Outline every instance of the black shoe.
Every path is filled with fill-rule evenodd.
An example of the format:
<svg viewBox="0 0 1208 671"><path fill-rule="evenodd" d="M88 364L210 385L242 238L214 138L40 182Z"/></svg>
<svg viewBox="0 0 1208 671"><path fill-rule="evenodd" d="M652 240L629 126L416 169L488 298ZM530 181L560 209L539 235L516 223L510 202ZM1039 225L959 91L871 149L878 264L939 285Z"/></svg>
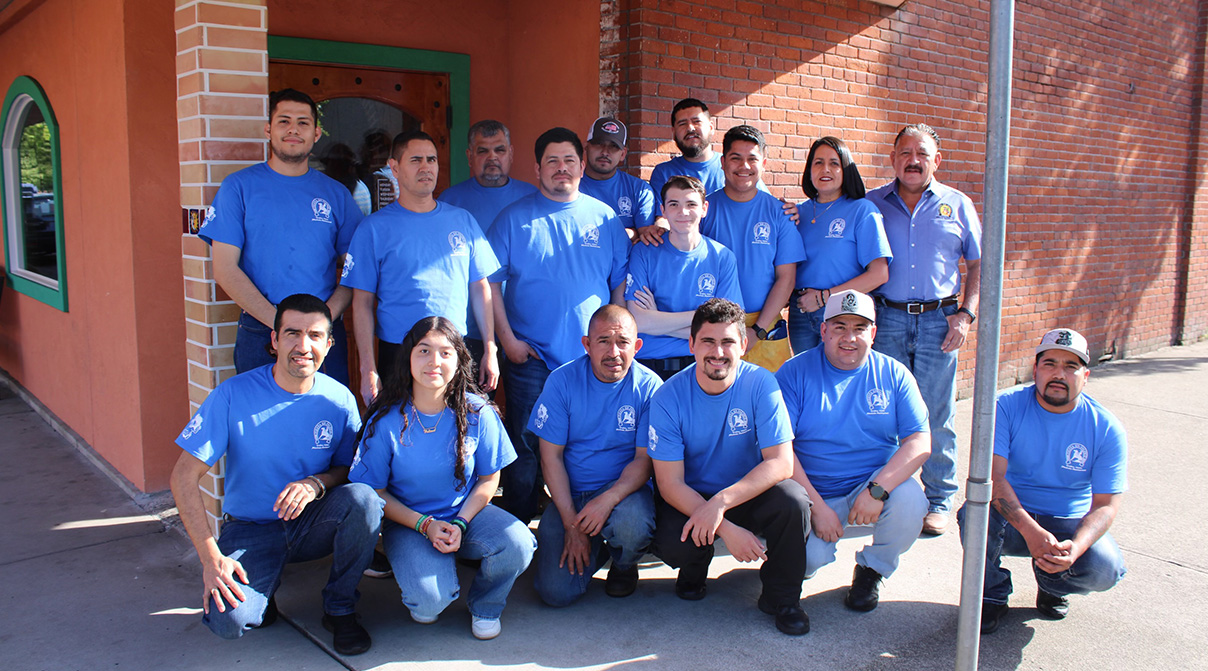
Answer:
<svg viewBox="0 0 1208 671"><path fill-rule="evenodd" d="M605 591L608 596L618 598L627 597L635 592L639 578L639 571L636 565L629 568L620 568L614 563L609 569L606 580Z"/></svg>
<svg viewBox="0 0 1208 671"><path fill-rule="evenodd" d="M868 612L874 610L879 604L879 585L883 578L878 572L870 568L857 564L854 569L852 583L845 600L845 605L850 609L861 612Z"/></svg>
<svg viewBox="0 0 1208 671"><path fill-rule="evenodd" d="M372 561L369 567L364 570L363 575L370 578L381 579L389 578L393 576L393 571L388 558L385 554L375 548Z"/></svg>
<svg viewBox="0 0 1208 671"><path fill-rule="evenodd" d="M278 618L279 614L278 608L275 599L275 595L269 599L269 600L262 618L262 622L254 628L256 629L268 627L275 623Z"/></svg>
<svg viewBox="0 0 1208 671"><path fill-rule="evenodd" d="M997 630L1002 620L1006 615L1009 609L1008 604L996 604L983 601L982 606L981 617L980 634L985 635L990 634Z"/></svg>
<svg viewBox="0 0 1208 671"><path fill-rule="evenodd" d="M775 616L775 626L781 632L790 635L803 635L809 632L810 628L809 617L800 606L799 602L780 606L773 606L761 596L758 602L758 607L761 612Z"/></svg>
<svg viewBox="0 0 1208 671"><path fill-rule="evenodd" d="M1067 616L1069 605L1068 597L1055 595L1047 592L1042 589L1038 589L1036 600L1036 607L1041 614L1045 617L1052 620L1059 620L1063 619Z"/></svg>
<svg viewBox="0 0 1208 671"><path fill-rule="evenodd" d="M337 653L348 656L361 654L369 650L372 643L369 633L357 622L357 615L353 613L340 616L335 616L324 614L322 621L324 628L333 633L333 647Z"/></svg>
<svg viewBox="0 0 1208 671"><path fill-rule="evenodd" d="M675 588L676 595L681 599L691 601L697 601L706 597L706 586L707 574L695 576L688 574L686 570L681 569L677 578Z"/></svg>

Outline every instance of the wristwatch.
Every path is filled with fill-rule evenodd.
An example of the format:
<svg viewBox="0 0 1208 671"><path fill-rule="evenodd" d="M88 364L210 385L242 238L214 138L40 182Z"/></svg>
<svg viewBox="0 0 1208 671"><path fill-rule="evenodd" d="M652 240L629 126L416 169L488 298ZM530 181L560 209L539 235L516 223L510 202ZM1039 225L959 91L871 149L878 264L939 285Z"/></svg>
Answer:
<svg viewBox="0 0 1208 671"><path fill-rule="evenodd" d="M768 332L757 324L752 327L755 332L757 340L767 340Z"/></svg>
<svg viewBox="0 0 1208 671"><path fill-rule="evenodd" d="M890 493L887 491L880 485L875 482L871 482L866 486L872 498L884 502L890 498Z"/></svg>

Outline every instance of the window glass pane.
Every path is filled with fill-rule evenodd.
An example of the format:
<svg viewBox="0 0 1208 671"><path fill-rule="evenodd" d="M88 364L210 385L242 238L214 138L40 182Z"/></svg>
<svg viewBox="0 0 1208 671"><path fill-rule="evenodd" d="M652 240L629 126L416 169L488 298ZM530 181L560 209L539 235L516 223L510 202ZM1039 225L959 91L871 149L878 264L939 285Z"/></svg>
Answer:
<svg viewBox="0 0 1208 671"><path fill-rule="evenodd" d="M27 112L21 132L18 148L20 171L22 211L22 236L25 269L54 280L58 279L55 208L55 194L53 190L53 164L50 129L37 105L27 105Z"/></svg>
<svg viewBox="0 0 1208 671"><path fill-rule="evenodd" d="M392 139L400 132L421 129L420 120L393 106L368 98L333 98L319 102L319 123L323 132L311 155L311 166L344 184L356 197L361 190L370 194L373 211L394 200L393 186L387 175L387 162Z"/></svg>

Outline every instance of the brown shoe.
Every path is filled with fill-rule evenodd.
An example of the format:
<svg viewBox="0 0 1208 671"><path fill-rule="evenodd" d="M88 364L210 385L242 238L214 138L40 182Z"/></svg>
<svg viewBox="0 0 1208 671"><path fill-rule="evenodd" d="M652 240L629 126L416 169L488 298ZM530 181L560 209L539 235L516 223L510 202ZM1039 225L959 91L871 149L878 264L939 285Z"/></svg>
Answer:
<svg viewBox="0 0 1208 671"><path fill-rule="evenodd" d="M939 536L944 534L949 523L949 518L947 514L938 512L928 512L923 520L922 533L928 535Z"/></svg>

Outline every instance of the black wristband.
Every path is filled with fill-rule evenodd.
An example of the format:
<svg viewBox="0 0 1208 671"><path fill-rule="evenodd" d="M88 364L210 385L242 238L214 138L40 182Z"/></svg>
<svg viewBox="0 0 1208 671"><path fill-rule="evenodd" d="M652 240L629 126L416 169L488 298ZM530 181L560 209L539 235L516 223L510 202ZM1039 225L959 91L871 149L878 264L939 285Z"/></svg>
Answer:
<svg viewBox="0 0 1208 671"><path fill-rule="evenodd" d="M970 318L972 323L977 320L977 315L965 307L961 306L963 307L958 308L957 313L963 313L967 314Z"/></svg>

